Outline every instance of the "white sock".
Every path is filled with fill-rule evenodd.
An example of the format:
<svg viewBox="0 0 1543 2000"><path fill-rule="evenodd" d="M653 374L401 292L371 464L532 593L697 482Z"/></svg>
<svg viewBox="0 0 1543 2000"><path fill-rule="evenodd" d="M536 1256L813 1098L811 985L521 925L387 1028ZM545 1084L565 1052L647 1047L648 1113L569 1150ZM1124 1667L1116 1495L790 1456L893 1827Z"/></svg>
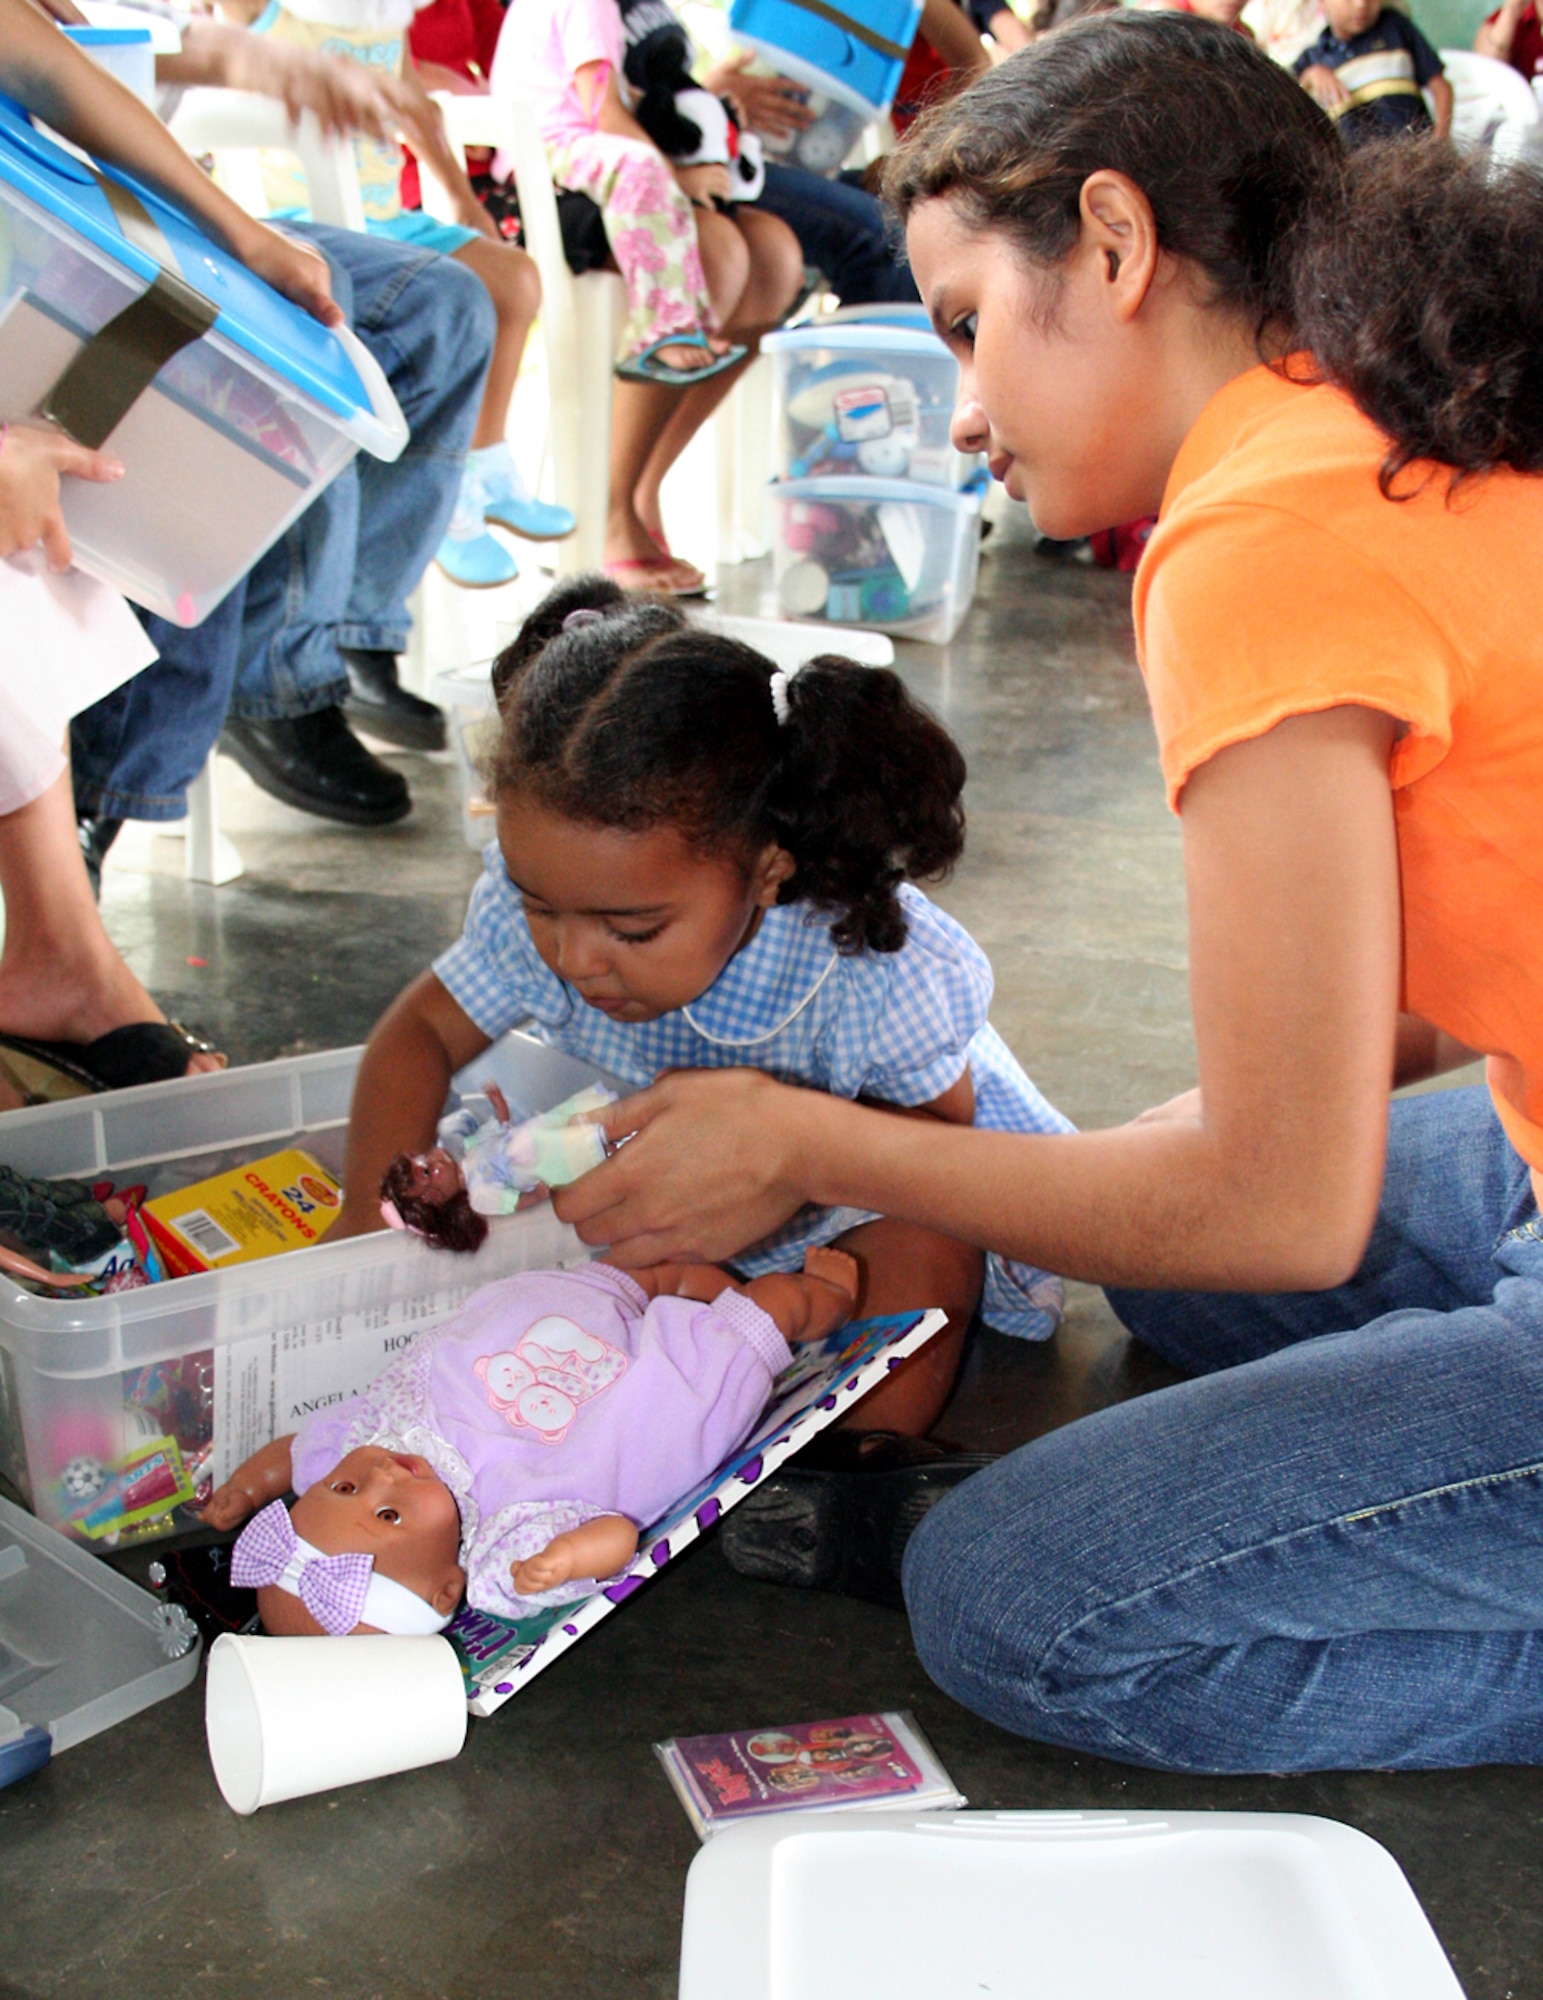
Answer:
<svg viewBox="0 0 1543 2000"><path fill-rule="evenodd" d="M446 538L461 541L473 539L485 532L483 481L476 463L477 454L472 453L464 466L455 508L446 531Z"/></svg>
<svg viewBox="0 0 1543 2000"><path fill-rule="evenodd" d="M475 449L470 453L469 462L477 470L489 492L497 491L518 499L527 499L531 497L506 441L501 440L491 446Z"/></svg>

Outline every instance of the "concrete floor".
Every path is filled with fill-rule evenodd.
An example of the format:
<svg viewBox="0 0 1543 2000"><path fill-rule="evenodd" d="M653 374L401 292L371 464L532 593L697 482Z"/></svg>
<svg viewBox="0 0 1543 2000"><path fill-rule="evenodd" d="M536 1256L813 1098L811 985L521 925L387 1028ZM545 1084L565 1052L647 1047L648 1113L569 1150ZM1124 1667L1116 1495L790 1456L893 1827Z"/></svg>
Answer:
<svg viewBox="0 0 1543 2000"><path fill-rule="evenodd" d="M0 1998L328 1994L361 1999L661 2000L675 1990L682 1885L696 1842L649 1751L662 1736L909 1705L975 1806L1218 1808L1314 1812L1350 1822L1386 1844L1410 1876L1472 2000L1543 1997L1543 1774L1528 1770L1210 1780L1154 1775L1021 1742L973 1719L927 1683L899 1613L747 1582L728 1571L711 1537L470 1737L457 1763L236 1819L217 1796L204 1753L199 1687L64 1756L44 1773L0 1794ZM1126 580L1044 561L1014 520L997 531L972 616L949 649L903 648L902 671L957 732L970 760L970 852L940 899L977 934L997 968L996 1022L1042 1087L1080 1123L1110 1123L1192 1082L1178 836L1163 807L1153 741L1132 653ZM361 1039L385 1001L455 933L477 864L454 830L455 776L447 765L403 758L418 804L409 822L379 834L332 829L271 804L226 765L226 819L248 863L244 878L216 892L183 884L174 843L128 839L106 876L107 923L152 991L244 1062ZM1045 1349L983 1337L946 1426L965 1442L1004 1449L1114 1398L1161 1385L1160 1365L1129 1351L1099 1293L1075 1286L1063 1332ZM728 575L726 607L760 610L768 579L750 566Z"/></svg>

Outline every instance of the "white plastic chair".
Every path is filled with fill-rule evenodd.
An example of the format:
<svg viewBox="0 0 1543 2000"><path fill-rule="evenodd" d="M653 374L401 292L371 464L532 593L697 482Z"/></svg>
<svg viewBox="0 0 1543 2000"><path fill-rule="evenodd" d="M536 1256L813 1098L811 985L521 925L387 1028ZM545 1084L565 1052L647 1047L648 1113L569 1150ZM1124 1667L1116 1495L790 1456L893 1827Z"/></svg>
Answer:
<svg viewBox="0 0 1543 2000"><path fill-rule="evenodd" d="M1439 53L1454 94L1452 140L1465 151L1487 151L1493 162L1502 163L1543 152L1543 112L1529 82L1508 63L1468 50L1443 49Z"/></svg>
<svg viewBox="0 0 1543 2000"><path fill-rule="evenodd" d="M526 247L538 266L543 294L541 317L550 401L549 438L556 501L575 513L577 531L554 550L559 575L600 567L607 509L612 366L626 303L621 278L607 271L574 276L564 256L547 154L529 104L505 91L499 95L435 93L450 144L463 156L468 147L490 147L505 153L512 162ZM450 220L447 196L425 169L420 179L427 212Z"/></svg>
<svg viewBox="0 0 1543 2000"><path fill-rule="evenodd" d="M200 87L185 91L170 122L173 135L195 156L212 155L221 185L248 213L266 214L258 151L269 146L293 151L303 164L311 211L319 221L362 231L364 217L351 143L345 138L324 134L313 114L305 113L295 125L279 101L252 93ZM184 872L187 878L217 886L238 877L244 870L240 855L218 826L216 751L212 749L203 769L188 789Z"/></svg>

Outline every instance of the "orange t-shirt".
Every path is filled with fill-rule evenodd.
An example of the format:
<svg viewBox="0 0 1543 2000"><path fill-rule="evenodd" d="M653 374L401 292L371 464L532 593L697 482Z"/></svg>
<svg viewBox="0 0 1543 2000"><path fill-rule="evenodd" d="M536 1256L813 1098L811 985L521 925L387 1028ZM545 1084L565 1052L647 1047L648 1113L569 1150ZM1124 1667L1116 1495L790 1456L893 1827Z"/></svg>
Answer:
<svg viewBox="0 0 1543 2000"><path fill-rule="evenodd" d="M1387 501L1376 484L1387 440L1340 390L1291 383L1261 366L1232 381L1210 401L1179 451L1134 590L1137 639L1173 809L1191 772L1227 745L1263 734L1286 716L1350 704L1378 709L1407 724L1390 761L1401 877L1404 1007L1488 1056L1489 1085L1511 1142L1535 1170L1543 1169L1543 601L1526 579L1543 571L1543 478L1501 471L1472 482L1449 504L1444 473L1409 501Z"/></svg>

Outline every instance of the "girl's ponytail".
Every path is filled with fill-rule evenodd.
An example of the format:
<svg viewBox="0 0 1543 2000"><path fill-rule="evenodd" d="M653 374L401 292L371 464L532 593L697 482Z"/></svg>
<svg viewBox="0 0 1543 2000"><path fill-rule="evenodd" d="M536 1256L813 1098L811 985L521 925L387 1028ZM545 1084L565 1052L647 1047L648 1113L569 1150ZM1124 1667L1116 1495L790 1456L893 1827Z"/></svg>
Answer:
<svg viewBox="0 0 1543 2000"><path fill-rule="evenodd" d="M813 659L786 683L787 720L779 732L781 756L767 805L771 831L798 863L784 899L806 900L839 913L830 933L839 950L896 951L904 945L907 927L896 891L902 880L933 881L950 871L963 849L965 761L955 742L931 714L913 700L900 677L887 669L865 668L833 655Z"/></svg>

